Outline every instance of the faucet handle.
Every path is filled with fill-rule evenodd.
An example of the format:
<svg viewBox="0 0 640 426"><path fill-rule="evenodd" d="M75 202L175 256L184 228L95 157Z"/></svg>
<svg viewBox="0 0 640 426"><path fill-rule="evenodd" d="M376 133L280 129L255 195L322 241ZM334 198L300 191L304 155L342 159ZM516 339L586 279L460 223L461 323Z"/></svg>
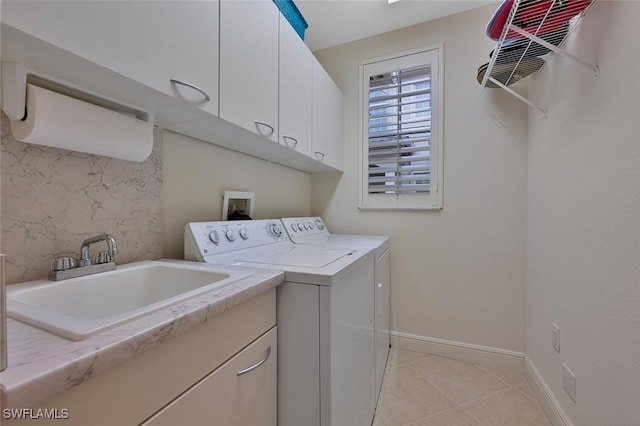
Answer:
<svg viewBox="0 0 640 426"><path fill-rule="evenodd" d="M59 256L52 259L50 269L52 271L62 271L75 268L77 267L76 261L73 257L67 256Z"/></svg>
<svg viewBox="0 0 640 426"><path fill-rule="evenodd" d="M113 260L112 254L108 250L106 251L101 251L96 254L95 259L95 264L103 264L112 262Z"/></svg>

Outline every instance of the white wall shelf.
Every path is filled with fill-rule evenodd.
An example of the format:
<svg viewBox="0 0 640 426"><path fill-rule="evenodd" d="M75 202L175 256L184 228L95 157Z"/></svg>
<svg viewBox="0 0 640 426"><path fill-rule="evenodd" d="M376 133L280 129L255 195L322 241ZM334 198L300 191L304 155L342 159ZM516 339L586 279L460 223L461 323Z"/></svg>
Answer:
<svg viewBox="0 0 640 426"><path fill-rule="evenodd" d="M531 0L513 0L513 4L481 83L481 92L488 87L502 89L524 102L547 117L547 110L534 103L524 96L512 89L510 85L531 74L537 73L545 65L544 58L552 52L572 60L593 72L595 78L599 77L599 69L597 65L584 60L562 48L567 35L573 31L595 0L555 0L551 1Z"/></svg>

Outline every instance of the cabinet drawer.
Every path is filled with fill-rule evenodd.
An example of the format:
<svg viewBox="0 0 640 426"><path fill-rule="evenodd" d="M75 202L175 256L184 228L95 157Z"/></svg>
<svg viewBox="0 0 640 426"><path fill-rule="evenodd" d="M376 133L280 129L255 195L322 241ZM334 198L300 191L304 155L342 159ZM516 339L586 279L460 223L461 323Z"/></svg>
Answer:
<svg viewBox="0 0 640 426"><path fill-rule="evenodd" d="M196 426L216 424L228 426L276 426L277 382L277 331L275 326L268 332L173 401L143 424L145 426L153 426L187 424Z"/></svg>

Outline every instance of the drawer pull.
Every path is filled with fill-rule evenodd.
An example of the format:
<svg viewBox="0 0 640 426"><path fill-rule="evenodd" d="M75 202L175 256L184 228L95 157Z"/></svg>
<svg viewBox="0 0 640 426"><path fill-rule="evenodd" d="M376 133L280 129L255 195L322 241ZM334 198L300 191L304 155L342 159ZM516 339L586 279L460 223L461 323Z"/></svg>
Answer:
<svg viewBox="0 0 640 426"><path fill-rule="evenodd" d="M194 85L178 80L174 79L170 79L170 82L176 84L182 85L193 89L197 91L204 96L204 97L207 101L211 100L210 96L202 89Z"/></svg>
<svg viewBox="0 0 640 426"><path fill-rule="evenodd" d="M316 159L322 162L324 160L325 154L322 152L317 151L313 154L315 154Z"/></svg>
<svg viewBox="0 0 640 426"><path fill-rule="evenodd" d="M257 130L264 136L268 136L274 133L275 131L274 127L266 123L258 121L254 121L254 122L256 125ZM261 131L260 126L263 126L269 129L269 133L267 134L265 134Z"/></svg>
<svg viewBox="0 0 640 426"><path fill-rule="evenodd" d="M266 362L268 359L270 355L271 351L271 347L269 346L266 351L265 354L261 360L260 360L255 364L249 367L244 369L237 372L237 376L240 376L248 373L256 369Z"/></svg>
<svg viewBox="0 0 640 426"><path fill-rule="evenodd" d="M297 146L298 140L292 137L288 136L283 136L283 141L284 141L286 146L290 148L294 148ZM292 143L287 142L289 141L292 141Z"/></svg>

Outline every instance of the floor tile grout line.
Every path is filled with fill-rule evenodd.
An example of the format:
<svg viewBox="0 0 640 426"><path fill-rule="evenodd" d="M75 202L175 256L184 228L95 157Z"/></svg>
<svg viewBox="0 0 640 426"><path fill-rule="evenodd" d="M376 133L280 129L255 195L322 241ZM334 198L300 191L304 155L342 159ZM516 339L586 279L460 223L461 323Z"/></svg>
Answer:
<svg viewBox="0 0 640 426"><path fill-rule="evenodd" d="M438 387L434 385L430 382L424 377L414 370L409 368L415 375L415 377L419 379L424 381L435 389L437 393L447 401L453 405L453 407L449 408L425 417L416 420L410 423L405 424L404 426L409 426L417 424L424 421L429 420L438 416L446 414L452 412L457 411L459 408L456 403L448 398ZM383 413L382 415L383 419L388 422L386 423L392 424ZM378 412L376 409L376 413Z"/></svg>
<svg viewBox="0 0 640 426"><path fill-rule="evenodd" d="M446 395L441 388L429 380L426 374L416 370L415 364L428 358L450 358L429 354L421 353L422 357L408 361L400 362L395 357L396 364L388 367L394 368L399 367L406 367L417 378L424 381L435 389L440 396L453 405L452 407L406 424L406 426L416 425L422 422L429 421L459 411L463 412L480 426L487 426L484 422L473 415L469 408L473 405L490 399L509 392L514 391L530 400L537 402L541 406L542 405L537 398L519 389L530 385L525 375L524 380L517 383L513 384L502 378L497 374L490 370L488 366L466 362L465 363L476 367L485 373L496 379L507 387L482 396L473 400L458 404ZM379 415L384 423L395 426L383 413L376 410L376 415ZM465 361L453 360L463 362Z"/></svg>
<svg viewBox="0 0 640 426"><path fill-rule="evenodd" d="M487 426L482 420L477 417L471 412L465 408L462 408L462 409L469 417L475 421L481 426Z"/></svg>
<svg viewBox="0 0 640 426"><path fill-rule="evenodd" d="M471 405L485 401L504 393L515 390L519 393L525 394L517 389L521 384L510 386L504 389L499 390L483 396L477 399L458 405L451 401L443 394L445 398L454 404L454 407L425 417L417 420L411 423L406 424L405 426L411 426L416 425L422 422L429 421L441 416L447 415L457 411L463 411L482 426L486 426L486 424L471 413L468 409ZM383 419L389 424L393 424L383 415ZM538 400L525 395L529 399L531 399L539 403ZM437 387L435 388L441 393Z"/></svg>
<svg viewBox="0 0 640 426"><path fill-rule="evenodd" d="M517 390L515 386L509 386L499 390L482 396L476 399L458 405L462 408L466 408L479 402L483 402L501 394L506 393L513 390Z"/></svg>
<svg viewBox="0 0 640 426"><path fill-rule="evenodd" d="M438 385L430 381L429 378L409 366L408 368L416 375L416 377L426 382L431 386L443 397L449 402L456 408L458 407L458 404L446 395Z"/></svg>
<svg viewBox="0 0 640 426"><path fill-rule="evenodd" d="M527 397L537 402L542 406L542 404L540 400L534 395L529 394L519 389L517 389L518 391ZM528 379L525 383L529 388L529 389L533 391L533 389L528 381ZM520 384L519 388L524 386L523 385L525 384L521 385Z"/></svg>
<svg viewBox="0 0 640 426"><path fill-rule="evenodd" d="M456 403L449 398L442 392L440 388L432 383L425 377L409 365L418 361L434 356L435 355L426 354L427 356L413 361L404 363L402 366L407 368L417 378L424 381L435 389L437 393L447 401L453 405L453 407L441 411L425 417L416 420L410 423L405 424L404 426L411 426L419 423L425 421L432 419L438 416L448 414L448 413L457 411L459 407L458 407ZM382 417L387 423L392 424L386 417L383 413Z"/></svg>
<svg viewBox="0 0 640 426"><path fill-rule="evenodd" d="M380 414L380 416L386 424L390 425L392 424L389 419L385 416L383 412L376 409L375 414L374 412L374 417Z"/></svg>
<svg viewBox="0 0 640 426"><path fill-rule="evenodd" d="M495 377L495 378L509 386L513 386L518 385L525 383L527 383L525 375L524 377L524 372L519 371L515 370L511 371L512 370L504 370L506 371L517 372L522 373L523 377L523 381L516 384L512 384L505 380L489 369L489 368L490 367L479 364L472 364L475 365L484 371Z"/></svg>
<svg viewBox="0 0 640 426"><path fill-rule="evenodd" d="M438 413L433 414L417 420L413 422L406 425L407 426L413 426L415 425L423 422L432 420L438 417L447 415L460 410L460 408L458 407L452 407L454 408L447 409L442 411Z"/></svg>
<svg viewBox="0 0 640 426"><path fill-rule="evenodd" d="M395 366L407 365L412 364L427 358L433 357L433 355L429 354L420 354L425 356L418 359L413 360L409 361L403 361L401 362L397 365Z"/></svg>
<svg viewBox="0 0 640 426"><path fill-rule="evenodd" d="M417 376L419 378L425 380L429 384L435 388L442 396L450 402L456 407L463 407L474 402L479 401L491 396L508 390L514 386L510 385L501 381L499 382L501 383L506 386L506 387L499 390L482 396L473 400L462 403L458 403L454 401L443 392L441 388L431 381L430 382L429 378L414 369L409 367ZM468 363L470 365L474 365L476 364Z"/></svg>
<svg viewBox="0 0 640 426"><path fill-rule="evenodd" d="M498 396L503 393L507 393L510 391L515 391L520 394L522 394L528 398L538 403L542 412L549 423L551 423L539 400L532 398L517 389L523 384L514 385L502 390L489 394L474 401L470 401L460 406L464 409L475 419L477 419L467 409L472 405L476 403L482 402L490 399L493 397ZM485 424L482 421L479 422L483 425Z"/></svg>

